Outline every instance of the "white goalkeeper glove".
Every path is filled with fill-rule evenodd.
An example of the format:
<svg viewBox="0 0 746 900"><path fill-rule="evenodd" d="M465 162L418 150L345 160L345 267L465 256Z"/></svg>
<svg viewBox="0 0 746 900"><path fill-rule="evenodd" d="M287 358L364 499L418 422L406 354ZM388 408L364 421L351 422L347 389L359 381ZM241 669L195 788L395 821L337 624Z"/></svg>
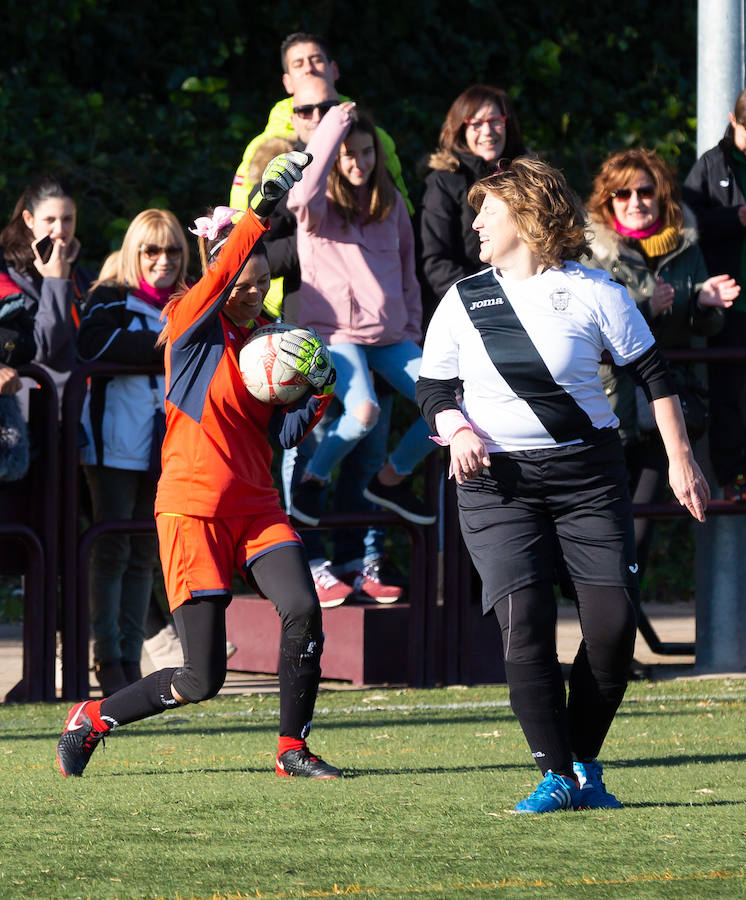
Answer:
<svg viewBox="0 0 746 900"><path fill-rule="evenodd" d="M313 329L307 329L309 336L305 337L300 333L291 331L282 335L278 351L278 357L306 377L317 395L333 393L336 379L336 371L333 365L331 355L318 334Z"/></svg>
<svg viewBox="0 0 746 900"><path fill-rule="evenodd" d="M263 173L259 189L250 200L250 206L258 216L267 217L273 212L278 202L302 176L302 171L312 160L312 155L302 151L289 151L273 158L266 167Z"/></svg>

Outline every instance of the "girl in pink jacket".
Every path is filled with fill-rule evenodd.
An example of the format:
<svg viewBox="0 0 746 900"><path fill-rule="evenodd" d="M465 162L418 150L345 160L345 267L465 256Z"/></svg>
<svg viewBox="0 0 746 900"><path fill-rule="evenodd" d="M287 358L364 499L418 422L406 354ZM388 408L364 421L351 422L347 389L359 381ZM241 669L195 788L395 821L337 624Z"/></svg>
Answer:
<svg viewBox="0 0 746 900"><path fill-rule="evenodd" d="M374 426L380 412L370 370L382 376L395 390L412 400L421 360L421 297L415 274L414 235L405 203L391 181L373 122L350 102L328 109L306 147L314 159L288 196L288 207L297 217L301 277L299 325L315 328L329 346L337 369L336 395L343 404L343 413L328 429L308 463L303 479L293 493L289 511L302 523L317 525L321 514L323 488L336 466ZM418 462L432 450L427 423L418 418L363 493L366 498L420 524L431 524L435 519L411 493L408 477Z"/></svg>

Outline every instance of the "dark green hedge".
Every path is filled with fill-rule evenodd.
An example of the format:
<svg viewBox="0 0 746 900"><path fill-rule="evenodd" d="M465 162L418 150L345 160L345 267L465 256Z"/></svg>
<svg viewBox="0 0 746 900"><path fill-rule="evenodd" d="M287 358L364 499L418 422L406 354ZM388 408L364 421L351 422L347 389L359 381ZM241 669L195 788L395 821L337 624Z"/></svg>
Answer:
<svg viewBox="0 0 746 900"><path fill-rule="evenodd" d="M231 177L248 139L263 128L271 104L282 96L278 50L283 35L299 29L327 34L342 72L339 88L371 109L397 142L411 192L418 195L414 164L436 141L440 123L452 99L468 84L483 80L507 87L513 95L528 144L565 170L572 183L584 195L595 167L609 150L638 143L657 147L685 173L694 158L695 122L696 2L660 6L644 1L550 4L542 0L502 3L491 0L415 0L358 4L322 0L313 4L292 0L192 3L97 0L37 0L32 4L11 0L5 17L0 75L0 217L5 221L26 181L43 170L61 171L73 182L79 209L79 231L89 263L97 264L116 241L132 215L148 205L169 206L186 223L210 204L227 201Z"/></svg>

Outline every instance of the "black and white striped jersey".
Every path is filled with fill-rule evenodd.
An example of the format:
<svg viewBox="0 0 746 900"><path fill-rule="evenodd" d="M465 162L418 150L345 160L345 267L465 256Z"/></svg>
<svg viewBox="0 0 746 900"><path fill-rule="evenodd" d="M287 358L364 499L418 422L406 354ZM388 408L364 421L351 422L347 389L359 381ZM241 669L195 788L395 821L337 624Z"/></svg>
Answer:
<svg viewBox="0 0 746 900"><path fill-rule="evenodd" d="M580 441L594 429L617 427L619 423L607 401L598 372L602 352L607 349L617 365L627 365L651 348L655 341L644 319L624 288L612 282L606 273L571 262L524 280L503 279L493 267L459 281L449 289L435 312L426 335L420 377L424 379L463 379L463 412L491 452L545 448Z"/></svg>

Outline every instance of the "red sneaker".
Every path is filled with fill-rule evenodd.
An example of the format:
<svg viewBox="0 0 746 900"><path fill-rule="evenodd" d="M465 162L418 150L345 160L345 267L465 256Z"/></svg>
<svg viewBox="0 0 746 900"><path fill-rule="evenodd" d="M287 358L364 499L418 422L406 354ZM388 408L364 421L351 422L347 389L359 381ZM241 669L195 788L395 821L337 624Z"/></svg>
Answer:
<svg viewBox="0 0 746 900"><path fill-rule="evenodd" d="M371 600L383 604L389 604L397 601L403 595L403 588L398 585L384 583L381 576L381 565L379 561L364 565L363 569L353 573L353 587L357 597L362 600Z"/></svg>
<svg viewBox="0 0 746 900"><path fill-rule="evenodd" d="M336 577L331 571L330 562L326 561L322 565L312 568L312 576L321 607L326 608L332 608L341 605L352 592L354 588Z"/></svg>

